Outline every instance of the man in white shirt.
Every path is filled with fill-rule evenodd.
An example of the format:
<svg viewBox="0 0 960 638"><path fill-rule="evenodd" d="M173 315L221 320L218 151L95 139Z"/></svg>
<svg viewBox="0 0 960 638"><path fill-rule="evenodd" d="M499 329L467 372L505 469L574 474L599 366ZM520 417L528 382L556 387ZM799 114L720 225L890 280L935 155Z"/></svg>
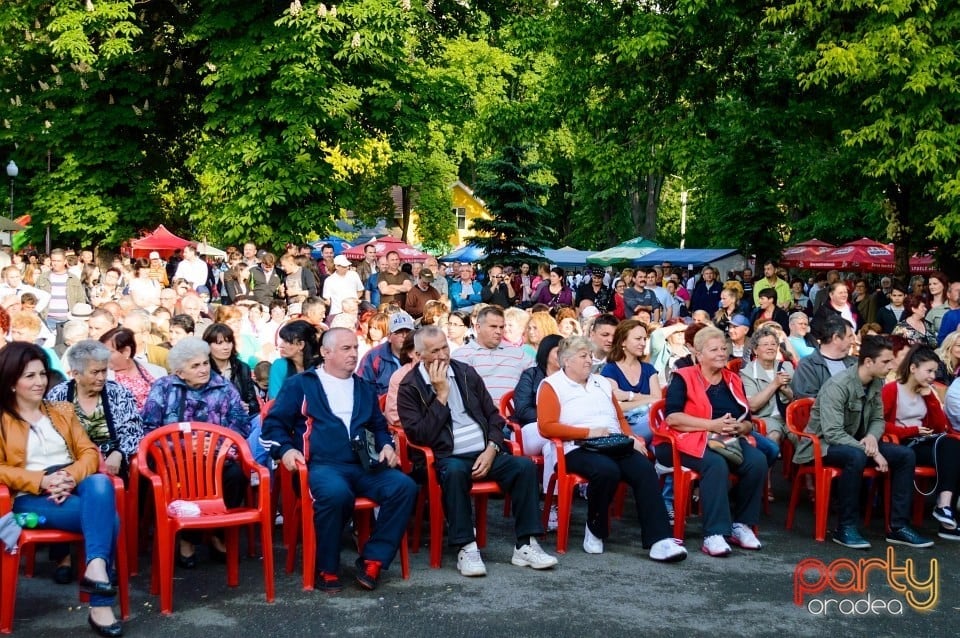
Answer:
<svg viewBox="0 0 960 638"><path fill-rule="evenodd" d="M321 296L327 303L331 315L341 314L342 310L342 300L346 298L361 298L365 289L358 274L350 269L350 261L345 255L338 255L333 260L335 271L325 279Z"/></svg>
<svg viewBox="0 0 960 638"><path fill-rule="evenodd" d="M264 422L260 441L275 460L280 460L288 470L295 471L298 463L307 465L317 539L318 589L332 594L342 590L340 576L340 536L346 523L352 516L356 497L366 497L378 502L379 508L371 534L356 562L356 581L361 588L373 591L379 584L381 570L388 567L395 556L412 512L417 490L414 481L396 469L399 459L379 406L374 388L353 374L357 361L358 343L356 333L344 328L332 328L323 334L321 342L322 365L290 379L284 384ZM374 439L372 451L368 435Z"/></svg>
<svg viewBox="0 0 960 638"><path fill-rule="evenodd" d="M199 256L195 248L191 246L188 246L183 249L183 259L178 265L173 279L182 278L189 282L194 291L206 286L209 272L207 264Z"/></svg>
<svg viewBox="0 0 960 638"><path fill-rule="evenodd" d="M42 314L50 300L51 296L49 292L40 289L23 283L21 274L17 266L11 265L3 269L2 274L3 283L0 286L0 297L6 297L10 295L16 295L19 301L22 294L30 292L35 295L37 299L36 311Z"/></svg>

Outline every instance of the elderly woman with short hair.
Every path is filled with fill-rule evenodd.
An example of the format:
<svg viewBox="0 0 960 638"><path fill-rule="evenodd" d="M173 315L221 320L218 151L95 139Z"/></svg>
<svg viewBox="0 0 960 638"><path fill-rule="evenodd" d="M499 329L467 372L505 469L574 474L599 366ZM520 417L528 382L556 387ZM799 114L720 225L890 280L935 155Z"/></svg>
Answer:
<svg viewBox="0 0 960 638"><path fill-rule="evenodd" d="M646 456L645 444L640 438L634 438L633 448L622 455L612 456L584 449L577 441L617 434L629 435L630 430L614 394L614 384L608 379L591 373L593 361L593 348L590 340L581 336L572 336L560 342L558 353L560 370L550 375L541 383L537 403L537 414L540 433L545 437L563 439L567 469L588 479L588 512L583 546L586 553L603 553L603 541L608 535L608 510L621 480L632 487L641 527L642 546L649 548L650 559L667 562L683 560L687 554L682 545L671 537L671 528L654 467Z"/></svg>
<svg viewBox="0 0 960 638"><path fill-rule="evenodd" d="M700 473L700 489L704 536L702 551L711 556L726 556L732 552L724 536L744 549L760 550L761 544L750 527L757 524L760 512L761 496L768 465L765 455L753 446L738 440L744 460L734 467L720 454L709 447L708 440L713 436L728 437L748 435L752 432L749 403L740 377L727 368L727 343L723 332L713 326L699 330L694 339L695 365L677 369L666 392L666 425L675 432L674 440L658 435L653 436L657 459L664 465L673 465L672 446L675 440L682 465ZM729 474L732 470L740 478L733 490L729 491Z"/></svg>
<svg viewBox="0 0 960 638"><path fill-rule="evenodd" d="M103 466L109 474L121 476L126 482L129 460L136 452L143 433L141 418L133 395L117 382L106 380L110 350L97 340L79 340L67 352L67 361L73 379L58 384L47 393L46 400L52 402L65 402L71 404L80 423L93 443L97 446L104 461ZM50 554L52 560L58 563L54 576L56 582L62 584L70 583L73 578L68 546L56 545L51 547Z"/></svg>
<svg viewBox="0 0 960 638"><path fill-rule="evenodd" d="M194 421L212 423L235 431L245 438L249 435L250 427L246 406L235 386L218 374L211 372L210 346L199 337L186 337L178 342L170 351L168 358L171 374L156 381L150 391L142 411L144 430L148 433L167 424ZM224 467L224 502L229 509L243 503L247 480L239 463L228 461ZM197 536L184 534L185 538L181 538L178 562L184 569L197 566L193 543ZM225 548L219 538L215 537L211 545L211 556L221 562L225 559Z"/></svg>

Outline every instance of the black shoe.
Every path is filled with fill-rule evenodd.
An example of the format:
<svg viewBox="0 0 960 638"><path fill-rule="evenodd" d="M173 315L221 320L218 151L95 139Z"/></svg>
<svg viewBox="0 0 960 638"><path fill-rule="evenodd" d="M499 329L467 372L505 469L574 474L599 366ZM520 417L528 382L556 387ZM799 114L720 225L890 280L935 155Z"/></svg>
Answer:
<svg viewBox="0 0 960 638"><path fill-rule="evenodd" d="M357 570L356 579L359 586L364 589L369 590L373 590L377 588L380 580L380 573L382 565L380 561L368 560L358 557L355 564Z"/></svg>
<svg viewBox="0 0 960 638"><path fill-rule="evenodd" d="M110 582L96 581L90 579L85 576L79 580L79 588L81 592L93 595L112 596L116 594L117 590L115 586Z"/></svg>
<svg viewBox="0 0 960 638"><path fill-rule="evenodd" d="M185 556L177 551L176 559L179 566L185 569L192 569L196 568L197 564L197 560L196 553L189 556Z"/></svg>
<svg viewBox="0 0 960 638"><path fill-rule="evenodd" d="M55 570L53 577L54 582L57 584L64 585L72 583L74 579L74 575L72 565L67 565L65 566L58 566Z"/></svg>
<svg viewBox="0 0 960 638"><path fill-rule="evenodd" d="M222 551L217 548L211 540L208 547L209 549L209 556L212 562L221 564L225 564L227 561L227 555L225 551Z"/></svg>
<svg viewBox="0 0 960 638"><path fill-rule="evenodd" d="M337 574L324 572L320 571L318 575L317 588L321 591L330 594L339 593L343 588L342 582Z"/></svg>
<svg viewBox="0 0 960 638"><path fill-rule="evenodd" d="M93 631L99 635L108 638L118 638L123 636L123 628L120 621L116 621L110 625L98 625L88 614L88 623Z"/></svg>
<svg viewBox="0 0 960 638"><path fill-rule="evenodd" d="M908 526L905 526L896 530L891 530L886 536L886 541L889 543L901 544L917 548L926 548L934 545L934 541L922 536L912 528Z"/></svg>

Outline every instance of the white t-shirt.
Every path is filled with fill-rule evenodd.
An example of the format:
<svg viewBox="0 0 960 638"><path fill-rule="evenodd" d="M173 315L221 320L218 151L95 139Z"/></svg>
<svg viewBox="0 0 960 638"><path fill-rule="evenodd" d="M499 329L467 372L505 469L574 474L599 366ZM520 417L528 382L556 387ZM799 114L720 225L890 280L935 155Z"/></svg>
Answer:
<svg viewBox="0 0 960 638"><path fill-rule="evenodd" d="M330 307L329 314L334 315L342 313L342 300L351 297L359 299L363 297L364 287L358 274L354 271L348 271L342 276L336 273L327 277L323 285L322 297L330 301Z"/></svg>
<svg viewBox="0 0 960 638"><path fill-rule="evenodd" d="M207 284L208 268L206 263L199 259L193 261L183 260L178 265L175 273L174 278L183 278L191 284L192 288L196 289Z"/></svg>
<svg viewBox="0 0 960 638"><path fill-rule="evenodd" d="M354 379L352 375L346 379L341 379L326 373L322 366L316 369L332 412L341 420L345 427L349 439L350 425L352 419L354 392Z"/></svg>

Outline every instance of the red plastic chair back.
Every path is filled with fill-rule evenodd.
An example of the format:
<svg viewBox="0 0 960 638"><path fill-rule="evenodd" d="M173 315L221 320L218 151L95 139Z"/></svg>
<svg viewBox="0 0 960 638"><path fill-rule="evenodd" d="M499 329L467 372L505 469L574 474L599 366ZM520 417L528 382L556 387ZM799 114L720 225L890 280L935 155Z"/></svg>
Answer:
<svg viewBox="0 0 960 638"><path fill-rule="evenodd" d="M729 360L726 366L728 369L736 374L739 374L741 370L744 363L743 359L739 357Z"/></svg>
<svg viewBox="0 0 960 638"><path fill-rule="evenodd" d="M180 499L197 503L205 514L224 512L222 477L224 463L236 456L236 449L247 445L246 441L238 434L226 428L212 424L184 422L161 427L145 436L138 451L138 456L141 472L146 475L153 474L160 476L165 504Z"/></svg>
<svg viewBox="0 0 960 638"><path fill-rule="evenodd" d="M787 407L785 418L786 424L790 432L798 435L804 431L809 421L812 407L815 399L807 397L794 400Z"/></svg>

